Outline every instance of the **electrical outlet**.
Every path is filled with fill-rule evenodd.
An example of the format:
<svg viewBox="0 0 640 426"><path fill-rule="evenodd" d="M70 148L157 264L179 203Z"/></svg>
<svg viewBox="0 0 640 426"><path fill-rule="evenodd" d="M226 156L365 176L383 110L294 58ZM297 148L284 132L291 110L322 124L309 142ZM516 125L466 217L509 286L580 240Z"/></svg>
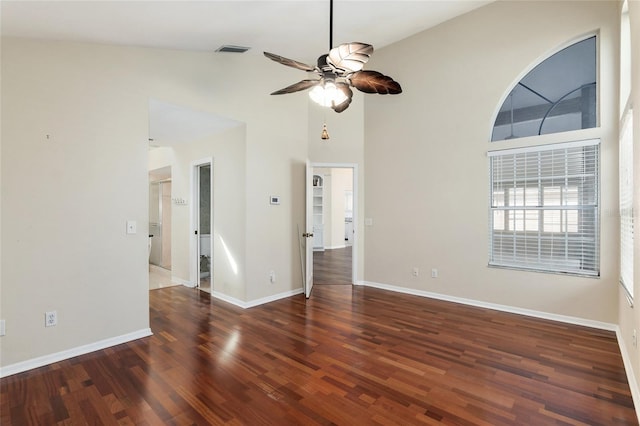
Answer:
<svg viewBox="0 0 640 426"><path fill-rule="evenodd" d="M271 270L269 274L269 278L271 283L275 283L276 281L275 271Z"/></svg>
<svg viewBox="0 0 640 426"><path fill-rule="evenodd" d="M438 276L438 270L435 268L434 267L431 271L431 277L433 278L437 278Z"/></svg>
<svg viewBox="0 0 640 426"><path fill-rule="evenodd" d="M49 327L56 326L57 324L57 312L55 311L48 311L50 312L45 312L45 327Z"/></svg>
<svg viewBox="0 0 640 426"><path fill-rule="evenodd" d="M412 275L415 277L418 277L419 275L419 268L417 267L413 267L412 271Z"/></svg>

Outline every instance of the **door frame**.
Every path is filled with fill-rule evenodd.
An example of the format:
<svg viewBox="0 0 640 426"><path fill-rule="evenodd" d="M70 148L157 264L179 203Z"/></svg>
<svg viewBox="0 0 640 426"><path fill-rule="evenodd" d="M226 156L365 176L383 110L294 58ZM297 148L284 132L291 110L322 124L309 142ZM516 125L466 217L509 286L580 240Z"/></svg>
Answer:
<svg viewBox="0 0 640 426"><path fill-rule="evenodd" d="M311 162L310 165L312 169L317 168L333 168L352 169L353 201L353 229L354 231L352 249L352 285L358 284L358 270L357 270L359 250L358 251L359 235L359 205L358 168L358 163L344 163L322 162ZM307 184L306 191L311 191L314 189Z"/></svg>
<svg viewBox="0 0 640 426"><path fill-rule="evenodd" d="M199 168L206 165L210 165L210 198L211 211L210 218L210 242L211 264L212 266L214 261L213 243L214 203L214 188L213 184L214 180L214 164L213 157L207 157L190 162L190 176L192 201L190 204L190 226L189 230L190 234L190 251L189 267L190 273L190 283L192 287L199 288L200 284L200 264L199 260L200 256L199 231L199 210L200 189ZM213 293L214 284L212 272L211 279L211 293Z"/></svg>

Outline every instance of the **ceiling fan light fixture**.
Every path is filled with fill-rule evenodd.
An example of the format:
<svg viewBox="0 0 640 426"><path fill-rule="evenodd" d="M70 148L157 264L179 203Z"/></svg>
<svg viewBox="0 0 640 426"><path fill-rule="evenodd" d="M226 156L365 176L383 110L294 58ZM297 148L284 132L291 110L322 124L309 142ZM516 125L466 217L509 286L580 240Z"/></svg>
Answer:
<svg viewBox="0 0 640 426"><path fill-rule="evenodd" d="M277 55L269 52L263 52L266 57L281 64L314 74L320 78L303 80L271 93L271 95L280 95L313 88L309 93L310 98L319 105L332 108L337 114L346 110L352 102L353 93L351 86L364 93L390 94L394 95L402 93L402 89L399 83L392 78L376 71L362 69L373 52L373 46L369 44L360 42L345 43L333 48L333 0L330 0L329 35L329 53L321 55L317 61L317 66L313 66Z"/></svg>
<svg viewBox="0 0 640 426"><path fill-rule="evenodd" d="M346 101L347 97L344 92L338 89L333 81L327 81L322 84L316 86L308 93L311 99L318 104L324 107L331 107L335 105L339 105Z"/></svg>

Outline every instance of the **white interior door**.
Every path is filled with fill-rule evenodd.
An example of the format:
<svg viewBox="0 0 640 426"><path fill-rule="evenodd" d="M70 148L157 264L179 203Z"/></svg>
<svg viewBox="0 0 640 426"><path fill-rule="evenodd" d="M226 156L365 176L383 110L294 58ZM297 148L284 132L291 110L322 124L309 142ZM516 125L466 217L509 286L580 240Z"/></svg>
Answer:
<svg viewBox="0 0 640 426"><path fill-rule="evenodd" d="M191 284L207 292L213 292L213 251L211 233L213 226L213 158L207 158L191 162L192 201L191 206L191 225L192 233L190 253ZM206 169L209 173L201 173Z"/></svg>
<svg viewBox="0 0 640 426"><path fill-rule="evenodd" d="M313 188L312 184L313 178L313 169L309 160L307 160L306 167L306 216L305 231L303 235L305 246L306 260L305 265L305 295L309 299L313 285Z"/></svg>

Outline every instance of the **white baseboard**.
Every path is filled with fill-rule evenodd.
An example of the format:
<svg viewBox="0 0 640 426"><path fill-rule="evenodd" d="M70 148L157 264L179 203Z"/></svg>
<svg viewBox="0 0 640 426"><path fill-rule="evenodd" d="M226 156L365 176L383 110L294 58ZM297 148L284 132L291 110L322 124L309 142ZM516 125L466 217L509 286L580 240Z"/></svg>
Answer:
<svg viewBox="0 0 640 426"><path fill-rule="evenodd" d="M183 286L191 288L195 288L195 284L187 280L184 280L180 278L172 276L171 280L174 284L183 285Z"/></svg>
<svg viewBox="0 0 640 426"><path fill-rule="evenodd" d="M244 309L250 308L271 302L293 296L303 293L305 291L301 288L289 291L266 297L246 302L240 300L219 292L214 291L212 295L216 298Z"/></svg>
<svg viewBox="0 0 640 426"><path fill-rule="evenodd" d="M241 300L227 295L214 290L212 294L213 297L244 309L246 309L246 302L242 301Z"/></svg>
<svg viewBox="0 0 640 426"><path fill-rule="evenodd" d="M0 368L0 378L5 377L50 364L110 347L152 335L153 334L150 328L146 328L130 333L106 339L85 345L31 359L13 364Z"/></svg>
<svg viewBox="0 0 640 426"><path fill-rule="evenodd" d="M621 333L619 326L616 326L616 330L615 330L620 350L622 356L626 374L635 408L637 417L640 423L640 390L633 371L633 364L630 358L623 339Z"/></svg>
<svg viewBox="0 0 640 426"><path fill-rule="evenodd" d="M338 249L346 248L348 246L344 244L340 245L332 246L325 247L325 250L329 250Z"/></svg>
<svg viewBox="0 0 640 426"><path fill-rule="evenodd" d="M360 285L413 295L441 300L500 311L533 317L589 327L611 331L615 331L617 327L616 324L563 315L556 314L540 311L480 301L441 294L391 285L372 282L367 281L363 281Z"/></svg>

